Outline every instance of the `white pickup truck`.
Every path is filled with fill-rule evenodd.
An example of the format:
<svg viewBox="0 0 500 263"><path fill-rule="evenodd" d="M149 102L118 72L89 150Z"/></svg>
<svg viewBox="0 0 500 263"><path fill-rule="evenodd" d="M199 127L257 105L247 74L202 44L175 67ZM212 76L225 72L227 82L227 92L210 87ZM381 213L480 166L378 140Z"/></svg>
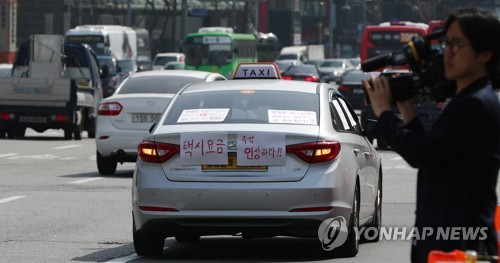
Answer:
<svg viewBox="0 0 500 263"><path fill-rule="evenodd" d="M48 129L64 129L64 139L81 139L81 131L87 131L89 138L95 138L95 121L98 105L102 98L102 90L100 78L105 76L108 72L101 72L96 56L88 45L77 43L64 43L62 35L32 35L30 41L21 45L16 56L11 75L7 77L0 77L0 137L7 135L8 138L24 137L26 128L31 128L38 132L43 132Z"/></svg>

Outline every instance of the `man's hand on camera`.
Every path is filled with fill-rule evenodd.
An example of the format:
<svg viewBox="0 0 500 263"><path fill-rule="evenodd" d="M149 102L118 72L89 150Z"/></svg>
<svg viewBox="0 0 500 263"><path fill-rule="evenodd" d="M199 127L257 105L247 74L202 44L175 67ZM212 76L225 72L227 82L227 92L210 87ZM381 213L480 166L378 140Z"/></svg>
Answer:
<svg viewBox="0 0 500 263"><path fill-rule="evenodd" d="M384 76L380 77L371 76L371 81L372 85L371 86L368 80L364 80L363 83L364 88L370 100L372 108L377 119L384 111L391 110L391 94L388 81Z"/></svg>
<svg viewBox="0 0 500 263"><path fill-rule="evenodd" d="M397 101L396 103L399 110L404 123L406 124L409 122L418 115L416 108L416 96L412 98L407 100L401 101Z"/></svg>

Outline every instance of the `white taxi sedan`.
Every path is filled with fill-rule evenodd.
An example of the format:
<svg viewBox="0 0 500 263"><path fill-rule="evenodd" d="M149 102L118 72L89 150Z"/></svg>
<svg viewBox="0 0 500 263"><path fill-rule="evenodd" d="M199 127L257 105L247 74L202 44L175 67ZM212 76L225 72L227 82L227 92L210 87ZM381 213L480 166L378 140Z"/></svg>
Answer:
<svg viewBox="0 0 500 263"><path fill-rule="evenodd" d="M96 127L96 160L99 173L103 175L111 175L115 173L118 162L135 162L137 158L137 146L147 134L153 123L158 121L162 113L174 95L183 87L191 83L225 80L225 77L217 73L188 70L178 70L174 71L146 71L133 74L122 83L113 95L103 100L99 106Z"/></svg>
<svg viewBox="0 0 500 263"><path fill-rule="evenodd" d="M139 144L139 156L133 178L132 197L134 249L138 255L155 256L163 253L165 239L171 237L179 241L197 241L201 236L216 235L240 235L247 238L258 237L290 236L322 239L324 248L331 244L322 227L334 221L342 225L337 229L338 235L346 238L332 251L347 256L356 256L359 246L359 238L354 228L365 225L381 229L382 173L380 156L364 136L355 113L339 92L329 84L275 79L238 79L221 82L199 83L184 87L171 102L150 135ZM266 69L248 69L242 78L265 75Z"/></svg>

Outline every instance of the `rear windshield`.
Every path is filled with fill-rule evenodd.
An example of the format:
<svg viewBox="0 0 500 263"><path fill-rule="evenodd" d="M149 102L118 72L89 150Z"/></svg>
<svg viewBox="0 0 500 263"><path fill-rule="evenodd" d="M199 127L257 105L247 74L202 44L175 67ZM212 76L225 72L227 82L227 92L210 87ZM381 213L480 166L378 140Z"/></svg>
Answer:
<svg viewBox="0 0 500 263"><path fill-rule="evenodd" d="M250 90L238 91L224 91L184 94L178 96L171 106L168 116L162 125L171 125L201 123L272 123L310 125L317 125L319 114L319 102L318 95L307 93L294 92Z"/></svg>
<svg viewBox="0 0 500 263"><path fill-rule="evenodd" d="M168 76L141 76L139 77L133 77L129 78L117 92L119 94L146 93L177 93L181 88L190 83L204 82L204 79L190 77Z"/></svg>

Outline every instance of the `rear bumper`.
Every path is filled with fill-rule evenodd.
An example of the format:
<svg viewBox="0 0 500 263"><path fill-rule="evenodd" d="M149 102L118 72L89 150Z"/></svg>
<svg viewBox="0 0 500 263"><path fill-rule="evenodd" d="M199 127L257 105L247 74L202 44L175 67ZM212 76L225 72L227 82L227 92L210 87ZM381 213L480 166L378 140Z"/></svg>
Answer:
<svg viewBox="0 0 500 263"><path fill-rule="evenodd" d="M337 216L343 216L349 221L351 210L347 208L334 208L334 212L330 212L320 217L310 218L304 215L300 216L274 217L265 218L261 217L205 217L191 218L187 217L183 218L158 218L149 220L143 224L136 230L139 232L158 235L165 237L170 237L186 235L208 236L213 235L235 235L241 233L246 236L251 237L289 236L307 238L318 238L318 228L324 220ZM134 218L137 227L137 221L142 216L134 214Z"/></svg>

